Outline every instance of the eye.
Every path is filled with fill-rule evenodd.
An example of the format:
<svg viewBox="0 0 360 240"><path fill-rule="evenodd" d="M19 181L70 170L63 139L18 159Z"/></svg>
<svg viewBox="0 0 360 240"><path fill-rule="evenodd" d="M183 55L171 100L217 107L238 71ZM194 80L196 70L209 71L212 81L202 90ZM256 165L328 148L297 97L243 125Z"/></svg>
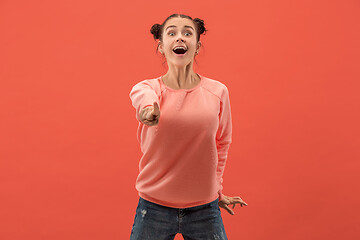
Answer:
<svg viewBox="0 0 360 240"><path fill-rule="evenodd" d="M191 32L186 32L188 33L184 33L187 34L191 35Z"/></svg>
<svg viewBox="0 0 360 240"><path fill-rule="evenodd" d="M173 34L173 32L170 32L169 35Z"/></svg>

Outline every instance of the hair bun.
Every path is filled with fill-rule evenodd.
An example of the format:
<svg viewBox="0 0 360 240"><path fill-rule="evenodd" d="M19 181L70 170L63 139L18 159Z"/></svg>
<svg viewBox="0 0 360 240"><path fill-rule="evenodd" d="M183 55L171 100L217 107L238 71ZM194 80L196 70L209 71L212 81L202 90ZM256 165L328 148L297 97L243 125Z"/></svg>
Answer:
<svg viewBox="0 0 360 240"><path fill-rule="evenodd" d="M153 36L155 40L158 39L159 39L160 35L160 31L161 25L159 24L155 24L151 27L150 31L152 35L153 33Z"/></svg>
<svg viewBox="0 0 360 240"><path fill-rule="evenodd" d="M199 34L203 34L206 30L204 25L204 21L203 20L198 18L194 18L193 21L197 23L199 31Z"/></svg>

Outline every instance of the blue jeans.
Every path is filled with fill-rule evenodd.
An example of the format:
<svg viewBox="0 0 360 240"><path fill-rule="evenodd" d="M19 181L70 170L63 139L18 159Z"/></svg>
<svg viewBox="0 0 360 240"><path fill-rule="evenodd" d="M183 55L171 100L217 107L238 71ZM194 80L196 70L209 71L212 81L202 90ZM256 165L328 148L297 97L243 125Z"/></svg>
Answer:
<svg viewBox="0 0 360 240"><path fill-rule="evenodd" d="M184 239L185 240L228 240L225 231L220 209L218 205L219 200L217 199L212 202L202 205L189 208L173 208L161 205L151 202L139 197L138 205L136 209L136 213L133 226L131 232L130 240L174 240L176 233L181 233Z"/></svg>

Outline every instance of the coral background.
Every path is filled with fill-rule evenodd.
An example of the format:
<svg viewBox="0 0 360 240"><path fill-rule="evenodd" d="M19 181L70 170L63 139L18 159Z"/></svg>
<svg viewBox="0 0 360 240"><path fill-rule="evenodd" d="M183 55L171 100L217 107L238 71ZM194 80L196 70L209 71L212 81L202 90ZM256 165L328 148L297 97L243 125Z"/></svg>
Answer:
<svg viewBox="0 0 360 240"><path fill-rule="evenodd" d="M203 45L194 65L194 71L226 84L229 90L233 120L233 138L224 175L224 195L239 196L249 205L243 208L237 205L233 216L221 208L228 239L265 240L305 240L360 239L358 227L360 220L359 168L360 50L360 2L355 0L291 1L287 0L229 1L116 1L112 0L18 1L2 0L0 7L0 240L71 239L82 240L129 239L138 201L135 185L141 153L136 137L137 121L128 95L133 85L142 80L166 74L167 67L160 54L155 52L156 44L150 33L151 25L161 22L172 13L182 13L203 19L208 32L200 37ZM183 239L179 233L175 239Z"/></svg>

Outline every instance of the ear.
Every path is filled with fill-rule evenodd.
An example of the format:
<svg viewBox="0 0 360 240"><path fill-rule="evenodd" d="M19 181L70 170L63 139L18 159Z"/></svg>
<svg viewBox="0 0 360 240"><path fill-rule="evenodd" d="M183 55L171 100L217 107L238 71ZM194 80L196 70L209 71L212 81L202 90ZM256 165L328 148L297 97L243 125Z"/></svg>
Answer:
<svg viewBox="0 0 360 240"><path fill-rule="evenodd" d="M198 53L202 44L201 41L198 41L196 50Z"/></svg>
<svg viewBox="0 0 360 240"><path fill-rule="evenodd" d="M158 44L158 48L161 54L163 54L163 46L159 40Z"/></svg>

